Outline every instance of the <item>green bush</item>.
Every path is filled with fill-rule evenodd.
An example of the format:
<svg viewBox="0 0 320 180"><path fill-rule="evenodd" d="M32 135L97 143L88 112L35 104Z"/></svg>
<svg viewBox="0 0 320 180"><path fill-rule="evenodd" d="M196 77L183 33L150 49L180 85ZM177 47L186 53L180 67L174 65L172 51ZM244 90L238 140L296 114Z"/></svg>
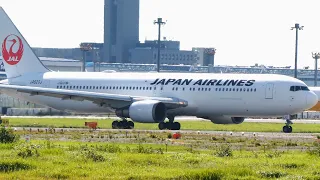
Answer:
<svg viewBox="0 0 320 180"><path fill-rule="evenodd" d="M31 165L19 162L1 162L0 165L0 172L11 172L23 170L28 170L34 167L31 166Z"/></svg>
<svg viewBox="0 0 320 180"><path fill-rule="evenodd" d="M20 145L15 148L17 151L17 155L23 158L32 157L32 156L37 157L40 155L38 149L41 147L38 145L26 144L22 144Z"/></svg>
<svg viewBox="0 0 320 180"><path fill-rule="evenodd" d="M215 153L216 156L221 157L231 157L233 155L232 152L231 145L225 144L227 145L222 145L217 147L217 149Z"/></svg>
<svg viewBox="0 0 320 180"><path fill-rule="evenodd" d="M265 178L280 178L287 175L285 174L287 173L283 173L278 171L263 171L259 172L260 175Z"/></svg>
<svg viewBox="0 0 320 180"><path fill-rule="evenodd" d="M31 144L23 144L21 145L16 147L17 153L17 155L23 158L31 157L33 156L38 157L40 155L38 150L39 146Z"/></svg>
<svg viewBox="0 0 320 180"><path fill-rule="evenodd" d="M0 143L11 143L16 142L19 138L20 137L12 132L14 131L10 128L7 128L7 129L3 126L1 126L0 129Z"/></svg>
<svg viewBox="0 0 320 180"><path fill-rule="evenodd" d="M85 150L84 148L82 152L83 156L87 159L90 159L94 161L95 162L104 162L105 160L104 156L100 154L98 154L96 150L93 148L85 148Z"/></svg>

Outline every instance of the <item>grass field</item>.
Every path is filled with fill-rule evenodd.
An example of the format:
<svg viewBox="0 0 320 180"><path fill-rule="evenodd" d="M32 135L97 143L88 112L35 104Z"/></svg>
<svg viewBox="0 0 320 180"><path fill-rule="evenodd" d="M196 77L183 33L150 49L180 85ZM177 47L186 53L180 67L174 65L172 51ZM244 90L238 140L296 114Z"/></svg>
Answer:
<svg viewBox="0 0 320 180"><path fill-rule="evenodd" d="M145 133L138 133L133 131L129 133L121 132L91 132L87 131L50 133L40 132L16 131L22 137L19 142L8 144L0 144L0 179L191 179L276 179L320 179L320 146L317 139L297 139L293 140L287 139L273 139L253 137L235 137L223 135L183 134L181 139L170 139L171 135L167 132ZM26 134L32 138L30 142L23 141Z"/></svg>
<svg viewBox="0 0 320 180"><path fill-rule="evenodd" d="M180 121L181 125L181 130L212 130L217 131L250 132L281 132L284 124L274 123L247 123L228 125L222 125L214 124L209 121ZM59 128L65 127L80 128L84 128L84 122L89 121L98 121L98 128L105 128L110 129L113 120L99 120L77 119L73 119L65 118L67 119L53 118L5 118L10 120L10 125L14 127L55 127ZM320 124L299 124L293 124L293 132L300 133L320 133ZM135 129L154 130L158 130L158 124L154 123L150 124L142 123L135 123Z"/></svg>

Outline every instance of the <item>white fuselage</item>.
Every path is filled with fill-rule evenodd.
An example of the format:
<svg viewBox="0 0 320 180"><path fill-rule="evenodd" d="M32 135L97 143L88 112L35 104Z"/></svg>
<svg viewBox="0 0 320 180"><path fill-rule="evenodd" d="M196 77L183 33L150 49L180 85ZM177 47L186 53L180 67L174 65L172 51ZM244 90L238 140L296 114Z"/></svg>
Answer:
<svg viewBox="0 0 320 180"><path fill-rule="evenodd" d="M310 91L290 91L291 86L307 86L301 81L287 76L279 75L250 74L207 74L185 73L114 73L92 72L47 72L45 73L34 73L11 79L7 83L16 85L75 90L137 96L164 97L172 97L182 99L188 102L187 107L170 110L168 113L175 115L189 115L202 117L207 116L215 116L224 115L241 117L254 116L281 116L285 114L292 114L297 113L312 107L315 103L314 98L315 94ZM63 100L60 98L41 96L33 96L15 91L1 90L8 94L32 102L54 108L60 110L67 110L86 113L104 113L111 110L88 101Z"/></svg>

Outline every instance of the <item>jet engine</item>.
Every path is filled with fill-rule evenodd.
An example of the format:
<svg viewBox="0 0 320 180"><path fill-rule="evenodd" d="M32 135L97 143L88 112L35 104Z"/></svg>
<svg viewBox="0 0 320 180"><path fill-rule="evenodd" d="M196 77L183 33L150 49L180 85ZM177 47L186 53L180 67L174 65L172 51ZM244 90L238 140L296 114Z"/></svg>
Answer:
<svg viewBox="0 0 320 180"><path fill-rule="evenodd" d="M138 101L133 103L128 107L130 108L122 109L117 109L115 112L117 116L126 118L130 118L134 121L136 122L149 123L156 123L164 121L166 117L166 108L165 104L159 101L153 100L144 100L142 101Z"/></svg>
<svg viewBox="0 0 320 180"><path fill-rule="evenodd" d="M244 120L246 118L242 117L237 117L221 116L215 116L211 117L201 117L203 118L211 120L212 123L219 124L241 124Z"/></svg>

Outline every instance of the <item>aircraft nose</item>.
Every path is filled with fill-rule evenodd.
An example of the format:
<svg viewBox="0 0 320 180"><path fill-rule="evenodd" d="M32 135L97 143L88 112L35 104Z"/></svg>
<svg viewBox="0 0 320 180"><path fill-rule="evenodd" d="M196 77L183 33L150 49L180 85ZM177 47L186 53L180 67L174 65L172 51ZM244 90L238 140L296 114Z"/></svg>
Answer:
<svg viewBox="0 0 320 180"><path fill-rule="evenodd" d="M314 92L310 91L309 91L306 98L306 105L308 106L307 109L309 109L316 105L318 101L318 97L317 96Z"/></svg>

